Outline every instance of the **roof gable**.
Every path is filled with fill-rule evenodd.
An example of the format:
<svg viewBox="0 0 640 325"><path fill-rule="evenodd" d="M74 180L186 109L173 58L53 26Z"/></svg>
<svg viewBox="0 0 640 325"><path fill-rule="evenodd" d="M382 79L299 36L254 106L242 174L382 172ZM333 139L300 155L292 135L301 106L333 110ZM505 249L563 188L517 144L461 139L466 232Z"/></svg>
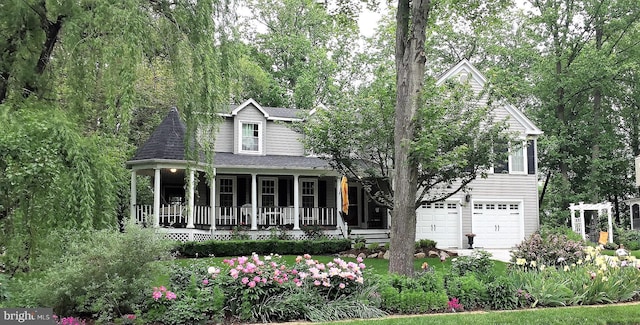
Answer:
<svg viewBox="0 0 640 325"><path fill-rule="evenodd" d="M240 111L250 106L254 107L264 116L266 120L275 121L294 121L298 122L303 120L316 113L317 107L309 111L305 110L291 108L277 107L268 107L260 105L254 99L250 99L236 106L230 106L228 111L219 115L226 117L233 117L238 115ZM324 106L320 105L318 107L324 108Z"/></svg>
<svg viewBox="0 0 640 325"><path fill-rule="evenodd" d="M436 85L440 86L446 81L452 78L459 78L460 81L473 80L480 88L484 88L487 83L486 77L466 59L464 59L441 75L436 82ZM502 105L508 113L515 123L519 123L523 128L526 135L531 135L536 136L544 133L528 118L518 109L510 104L506 103Z"/></svg>

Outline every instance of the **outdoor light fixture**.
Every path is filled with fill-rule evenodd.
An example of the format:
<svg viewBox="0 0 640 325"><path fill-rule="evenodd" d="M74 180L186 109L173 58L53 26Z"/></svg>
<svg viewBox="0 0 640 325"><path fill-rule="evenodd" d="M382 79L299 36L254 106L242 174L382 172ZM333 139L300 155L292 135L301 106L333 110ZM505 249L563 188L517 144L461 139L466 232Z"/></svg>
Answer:
<svg viewBox="0 0 640 325"><path fill-rule="evenodd" d="M176 168L172 168L170 169L169 169L171 173L176 173L177 171L177 169Z"/></svg>

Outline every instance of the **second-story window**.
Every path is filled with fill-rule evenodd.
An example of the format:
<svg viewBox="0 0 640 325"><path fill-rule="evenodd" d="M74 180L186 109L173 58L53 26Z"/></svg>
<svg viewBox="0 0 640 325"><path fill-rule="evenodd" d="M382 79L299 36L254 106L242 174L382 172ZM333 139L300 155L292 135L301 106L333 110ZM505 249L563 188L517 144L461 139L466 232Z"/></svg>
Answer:
<svg viewBox="0 0 640 325"><path fill-rule="evenodd" d="M241 151L248 152L260 152L260 140L261 132L259 123L247 123L243 122L241 126L242 133L241 144Z"/></svg>

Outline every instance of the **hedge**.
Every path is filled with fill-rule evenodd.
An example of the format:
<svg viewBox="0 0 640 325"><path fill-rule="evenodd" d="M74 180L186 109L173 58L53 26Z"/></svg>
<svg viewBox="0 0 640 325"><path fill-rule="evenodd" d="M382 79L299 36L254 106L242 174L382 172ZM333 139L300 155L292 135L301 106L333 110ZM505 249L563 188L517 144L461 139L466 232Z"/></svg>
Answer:
<svg viewBox="0 0 640 325"><path fill-rule="evenodd" d="M188 242L180 244L176 249L181 256L190 257L229 256L234 256L251 255L252 253L263 254L297 255L308 254L315 255L332 254L351 249L351 241L347 239L331 240L239 240L219 241L213 240L198 242Z"/></svg>

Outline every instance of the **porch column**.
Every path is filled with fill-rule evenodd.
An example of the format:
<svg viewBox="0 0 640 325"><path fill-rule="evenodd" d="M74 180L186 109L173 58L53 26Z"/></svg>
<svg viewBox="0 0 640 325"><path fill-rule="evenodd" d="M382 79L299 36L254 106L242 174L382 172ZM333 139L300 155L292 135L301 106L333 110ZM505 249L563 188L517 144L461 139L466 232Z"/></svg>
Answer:
<svg viewBox="0 0 640 325"><path fill-rule="evenodd" d="M257 197L257 175L254 173L250 175L252 176L251 183L251 210L252 208L251 214L252 212L251 219L251 230L258 230L257 223L257 214L258 210L257 205L258 202Z"/></svg>
<svg viewBox="0 0 640 325"><path fill-rule="evenodd" d="M577 233L577 231L575 223L575 219L574 214L575 216L574 204L572 203L570 203L570 208L569 206L570 212L570 218L572 230Z"/></svg>
<svg viewBox="0 0 640 325"><path fill-rule="evenodd" d="M293 189L294 195L294 225L293 230L299 230L300 228L300 224L299 219L300 215L299 211L300 205L299 199L300 201L299 184L299 175L295 174L294 175Z"/></svg>
<svg viewBox="0 0 640 325"><path fill-rule="evenodd" d="M586 228L584 216L584 211L583 202L579 202L580 207L580 216L581 228L581 232L582 238L586 240L586 237L585 232Z"/></svg>
<svg viewBox="0 0 640 325"><path fill-rule="evenodd" d="M195 208L194 201L194 175L195 171L193 169L189 168L188 191L188 202L187 219L187 223L186 228L194 228L194 206Z"/></svg>
<svg viewBox="0 0 640 325"><path fill-rule="evenodd" d="M630 229L633 230L634 228L634 221L633 223L634 218L633 209L634 205L638 204L637 202L633 201L629 202L631 203L629 207L630 209Z"/></svg>
<svg viewBox="0 0 640 325"><path fill-rule="evenodd" d="M136 176L137 174L135 169L132 169L131 175L130 190L130 216L132 220L132 221L136 222L136 206L137 196L136 198L137 192L137 183L136 185L137 178Z"/></svg>
<svg viewBox="0 0 640 325"><path fill-rule="evenodd" d="M608 224L609 238L609 243L613 243L613 238L614 234L613 234L612 215L612 207L610 202L608 202L607 204Z"/></svg>
<svg viewBox="0 0 640 325"><path fill-rule="evenodd" d="M341 219L344 224L344 219L342 213L342 190L341 177L336 177L336 210L337 216L340 216L340 221Z"/></svg>
<svg viewBox="0 0 640 325"><path fill-rule="evenodd" d="M160 169L155 167L154 172L154 211L153 209L154 217L154 221L153 226L157 228L158 226L159 228L160 205L160 186L161 182L160 177Z"/></svg>
<svg viewBox="0 0 640 325"><path fill-rule="evenodd" d="M215 213L215 186L216 180L215 175L215 171L214 169L213 174L209 179L210 189L210 217L211 229L212 235L214 230L216 230L215 225L216 216Z"/></svg>

